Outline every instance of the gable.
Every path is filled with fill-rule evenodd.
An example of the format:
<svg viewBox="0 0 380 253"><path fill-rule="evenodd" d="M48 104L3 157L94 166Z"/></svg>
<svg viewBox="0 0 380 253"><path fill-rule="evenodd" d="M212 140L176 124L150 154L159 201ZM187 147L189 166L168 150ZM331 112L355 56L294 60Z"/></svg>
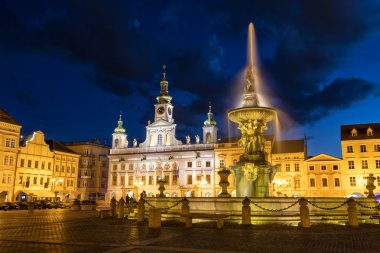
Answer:
<svg viewBox="0 0 380 253"><path fill-rule="evenodd" d="M325 154L319 154L317 155L306 160L305 160L306 162L323 161L342 161L342 159L332 156Z"/></svg>

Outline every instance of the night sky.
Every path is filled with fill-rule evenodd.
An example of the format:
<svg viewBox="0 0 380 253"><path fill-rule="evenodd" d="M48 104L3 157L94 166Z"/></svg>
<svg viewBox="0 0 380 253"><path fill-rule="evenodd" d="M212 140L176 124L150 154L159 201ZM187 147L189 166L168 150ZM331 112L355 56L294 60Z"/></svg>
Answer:
<svg viewBox="0 0 380 253"><path fill-rule="evenodd" d="M250 21L255 25L263 92L271 105L280 110L281 138L286 139L307 137L309 154L326 153L340 157L340 124L380 123L380 1L329 0L307 1L72 1L9 1L0 1L0 105L23 125L22 134L27 135L36 130L42 130L48 138L63 141L81 141L95 138L110 145L112 131L117 125L118 114L121 110L130 143L134 137L141 143L145 138L145 127L148 120L153 120L155 99L159 95L162 65L167 64L167 75L177 129L177 138L184 141L186 135L201 135L210 100L221 137L236 135L236 131L228 131L227 112L237 106L242 91L241 74L246 64L247 30Z"/></svg>

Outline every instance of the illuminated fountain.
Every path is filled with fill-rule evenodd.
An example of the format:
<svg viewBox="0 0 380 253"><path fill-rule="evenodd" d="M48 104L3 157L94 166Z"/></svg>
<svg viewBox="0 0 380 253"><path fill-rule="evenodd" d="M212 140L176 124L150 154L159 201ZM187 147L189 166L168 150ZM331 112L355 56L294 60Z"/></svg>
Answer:
<svg viewBox="0 0 380 253"><path fill-rule="evenodd" d="M275 170L267 161L264 149L265 143L264 131L267 130L267 123L277 119L277 114L275 109L267 107L261 107L258 99L257 90L257 75L254 58L253 24L250 22L248 33L248 65L245 72L245 81L244 94L242 103L242 107L234 109L228 112L228 118L232 121L238 124L238 128L242 135L239 144L244 148L244 152L241 156L239 162L230 168L235 172L236 186L236 197L269 197L269 184L274 175Z"/></svg>

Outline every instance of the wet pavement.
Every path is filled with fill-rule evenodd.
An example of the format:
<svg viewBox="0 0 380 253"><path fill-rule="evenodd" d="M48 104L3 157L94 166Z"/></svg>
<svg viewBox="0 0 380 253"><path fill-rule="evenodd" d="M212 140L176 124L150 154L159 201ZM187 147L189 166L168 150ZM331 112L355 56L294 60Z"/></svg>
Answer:
<svg viewBox="0 0 380 253"><path fill-rule="evenodd" d="M227 222L224 229L216 229L214 223L208 223L194 224L193 229L187 229L174 222L165 222L160 230L149 230L146 223L139 224L134 220L128 220L98 219L96 211L75 211L59 210L37 210L31 215L26 210L14 211L0 211L0 252L68 252L105 252L109 253L136 252L160 252L164 253L179 252L306 252L332 252L336 253L367 252L380 252L380 225L361 225L358 229L335 225L315 225L309 229L304 229L280 225L268 225L244 227Z"/></svg>

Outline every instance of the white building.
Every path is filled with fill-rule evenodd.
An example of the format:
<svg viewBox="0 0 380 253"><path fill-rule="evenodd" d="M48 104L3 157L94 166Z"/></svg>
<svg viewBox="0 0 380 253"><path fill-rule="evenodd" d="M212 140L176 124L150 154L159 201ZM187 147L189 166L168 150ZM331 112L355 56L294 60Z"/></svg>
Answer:
<svg viewBox="0 0 380 253"><path fill-rule="evenodd" d="M207 119L204 123L203 130L203 144L199 136L195 136L192 143L190 136L186 136L186 144L176 138L176 125L173 118L174 108L171 102L172 98L168 92L168 84L164 67L163 77L160 83L161 91L154 106L154 121L146 126L146 140L138 145L135 139L129 146L126 131L123 127L121 114L118 123L118 127L114 129L112 146L109 157L109 167L108 198L114 196L118 199L127 194L136 198L144 190L148 196L154 196L159 193L157 180L165 179L166 196L217 196L215 185L220 182L215 182L215 154L214 150L217 140L217 129L210 106Z"/></svg>

